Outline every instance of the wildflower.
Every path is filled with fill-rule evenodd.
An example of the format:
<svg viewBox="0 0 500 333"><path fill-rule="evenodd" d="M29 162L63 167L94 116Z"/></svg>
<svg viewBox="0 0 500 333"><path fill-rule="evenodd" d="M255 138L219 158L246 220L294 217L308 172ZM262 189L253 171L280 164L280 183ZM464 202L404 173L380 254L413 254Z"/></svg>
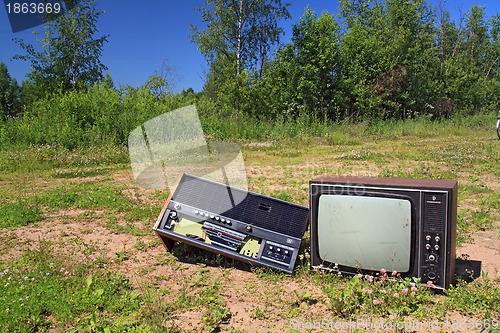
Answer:
<svg viewBox="0 0 500 333"><path fill-rule="evenodd" d="M358 274L358 278L361 279L363 278L363 275L362 274Z"/></svg>
<svg viewBox="0 0 500 333"><path fill-rule="evenodd" d="M392 273L392 276L396 276L397 275L397 271L394 270Z"/></svg>
<svg viewBox="0 0 500 333"><path fill-rule="evenodd" d="M432 281L428 281L427 283L427 287L434 287L433 282Z"/></svg>
<svg viewBox="0 0 500 333"><path fill-rule="evenodd" d="M399 297L399 293L395 293L392 297L394 298L398 298Z"/></svg>
<svg viewBox="0 0 500 333"><path fill-rule="evenodd" d="M382 289L383 290L380 290L381 293L386 294L387 294L387 291Z"/></svg>
<svg viewBox="0 0 500 333"><path fill-rule="evenodd" d="M383 268L380 270L380 272L382 275L386 274L387 271Z"/></svg>
<svg viewBox="0 0 500 333"><path fill-rule="evenodd" d="M416 293L418 290L416 286L412 286L411 291L414 293Z"/></svg>
<svg viewBox="0 0 500 333"><path fill-rule="evenodd" d="M8 307L6 310L7 313L10 313L10 309Z"/></svg>
<svg viewBox="0 0 500 333"><path fill-rule="evenodd" d="M374 305L378 305L381 303L376 299L374 299L373 302Z"/></svg>
<svg viewBox="0 0 500 333"><path fill-rule="evenodd" d="M402 290L401 293L403 295L407 295L409 290L406 288Z"/></svg>

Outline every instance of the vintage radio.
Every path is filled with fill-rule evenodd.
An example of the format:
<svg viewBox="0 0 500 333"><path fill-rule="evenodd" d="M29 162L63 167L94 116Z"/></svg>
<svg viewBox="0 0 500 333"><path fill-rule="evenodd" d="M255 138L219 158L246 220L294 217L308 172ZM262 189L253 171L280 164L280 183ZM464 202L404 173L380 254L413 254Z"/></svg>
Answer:
<svg viewBox="0 0 500 333"><path fill-rule="evenodd" d="M175 240L253 264L269 266L289 273L293 271L301 242L307 225L309 209L303 206L244 190L221 183L188 174L181 173L155 225L154 229L166 247L170 250Z"/></svg>

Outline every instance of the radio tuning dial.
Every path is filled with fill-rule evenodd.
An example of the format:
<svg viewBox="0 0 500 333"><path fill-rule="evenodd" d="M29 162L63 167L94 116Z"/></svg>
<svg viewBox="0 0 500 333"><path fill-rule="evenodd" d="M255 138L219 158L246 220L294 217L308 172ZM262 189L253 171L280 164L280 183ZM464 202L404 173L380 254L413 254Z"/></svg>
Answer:
<svg viewBox="0 0 500 333"><path fill-rule="evenodd" d="M428 260L432 262L433 262L437 259L436 258L434 254L430 254L428 257Z"/></svg>

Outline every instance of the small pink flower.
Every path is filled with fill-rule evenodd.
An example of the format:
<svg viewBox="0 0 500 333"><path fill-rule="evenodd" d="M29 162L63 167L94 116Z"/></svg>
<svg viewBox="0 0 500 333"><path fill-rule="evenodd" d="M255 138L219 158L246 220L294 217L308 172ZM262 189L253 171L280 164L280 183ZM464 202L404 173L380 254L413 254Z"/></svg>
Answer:
<svg viewBox="0 0 500 333"><path fill-rule="evenodd" d="M381 293L386 294L387 294L387 291L385 290L380 290Z"/></svg>
<svg viewBox="0 0 500 333"><path fill-rule="evenodd" d="M432 281L428 281L427 283L427 287L434 287L434 285Z"/></svg>
<svg viewBox="0 0 500 333"><path fill-rule="evenodd" d="M395 293L392 297L394 298L398 298L399 297L399 293Z"/></svg>
<svg viewBox="0 0 500 333"><path fill-rule="evenodd" d="M411 291L414 293L416 293L418 290L416 286L412 286Z"/></svg>
<svg viewBox="0 0 500 333"><path fill-rule="evenodd" d="M401 294L406 295L408 294L409 290L406 288L402 290L401 293Z"/></svg>
<svg viewBox="0 0 500 333"><path fill-rule="evenodd" d="M396 276L397 275L397 271L394 270L392 273L392 276Z"/></svg>
<svg viewBox="0 0 500 333"><path fill-rule="evenodd" d="M362 274L358 274L358 278L361 279L363 278L363 275Z"/></svg>
<svg viewBox="0 0 500 333"><path fill-rule="evenodd" d="M387 272L383 267L380 272L382 275L386 273Z"/></svg>
<svg viewBox="0 0 500 333"><path fill-rule="evenodd" d="M373 302L374 305L378 305L381 303L376 299L374 299Z"/></svg>

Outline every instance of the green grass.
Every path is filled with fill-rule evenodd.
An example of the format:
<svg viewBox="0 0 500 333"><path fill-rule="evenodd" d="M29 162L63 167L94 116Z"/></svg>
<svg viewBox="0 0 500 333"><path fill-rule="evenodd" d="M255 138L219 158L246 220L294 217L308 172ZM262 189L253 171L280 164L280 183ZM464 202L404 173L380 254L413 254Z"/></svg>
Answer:
<svg viewBox="0 0 500 333"><path fill-rule="evenodd" d="M101 258L89 256L76 262L63 256L53 256L53 252L49 245L42 243L39 249L27 252L20 258L0 265L0 285L2 285L2 297L0 297L0 326L4 332L28 332L45 331L54 326L64 328L94 332L118 331L139 332L142 325L140 318L140 311L143 301L141 295L134 291L129 281L117 271L110 269L109 263Z"/></svg>
<svg viewBox="0 0 500 333"><path fill-rule="evenodd" d="M253 267L183 244L176 245L171 253L165 251L151 229L169 193L139 189L133 182L125 148L108 146L69 150L56 145L0 150L0 256L0 286L4 287L0 300L0 330L27 332L56 330L71 332L133 332L230 331L234 332L287 330L290 319L302 321L326 319L336 321L365 318L395 323L408 321L441 319L448 311L482 320L499 318L499 278L484 276L479 280L459 283L443 295L434 295L426 288L418 285L414 294L408 281L396 278L393 283L376 276L373 282L365 277L332 275L309 270L308 232L304 240L294 274L290 275L264 267ZM428 119L375 123L310 125L305 118L274 123L229 119L201 120L213 139L233 140L241 144L248 173L249 190L308 206L307 181L323 174L356 175L369 173L374 176L445 179L457 179L459 183L457 246L465 246L473 242L477 233L492 233L499 236L500 196L495 181L499 176L499 144L487 115L432 123ZM31 232L50 233L50 242L28 238Z"/></svg>

